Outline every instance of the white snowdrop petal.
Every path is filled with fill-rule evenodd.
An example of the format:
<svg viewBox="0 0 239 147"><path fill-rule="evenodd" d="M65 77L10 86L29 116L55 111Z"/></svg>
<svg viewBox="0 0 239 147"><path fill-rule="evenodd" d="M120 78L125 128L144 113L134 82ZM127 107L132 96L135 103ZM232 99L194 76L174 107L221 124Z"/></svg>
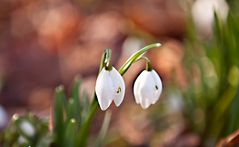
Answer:
<svg viewBox="0 0 239 147"><path fill-rule="evenodd" d="M137 90L138 88L138 84L135 84L134 87L133 91L136 103L139 104L139 95Z"/></svg>
<svg viewBox="0 0 239 147"><path fill-rule="evenodd" d="M142 92L142 85L145 83L142 81L145 81L145 74L147 73L143 72L137 77L137 78L134 85L134 93L135 99L137 104L141 104L142 102L142 97L143 99Z"/></svg>
<svg viewBox="0 0 239 147"><path fill-rule="evenodd" d="M150 84L150 94L151 94L149 98L150 99L150 103L153 104L155 104L158 99L159 99L158 88L159 87L157 83L153 73L151 71L150 76L150 81L152 81Z"/></svg>
<svg viewBox="0 0 239 147"><path fill-rule="evenodd" d="M153 86L154 92L153 91L154 96L152 98L152 104L155 104L159 98L162 92L162 82L159 76L156 72L157 71L152 70L151 75L152 73L152 77L155 83L154 84L154 88Z"/></svg>
<svg viewBox="0 0 239 147"><path fill-rule="evenodd" d="M141 106L143 109L147 109L150 105L151 104L149 99L147 98L143 98L141 102Z"/></svg>
<svg viewBox="0 0 239 147"><path fill-rule="evenodd" d="M160 77L155 70L152 70L152 73L154 80L156 83L158 87L159 91L163 92L162 91L162 81Z"/></svg>
<svg viewBox="0 0 239 147"><path fill-rule="evenodd" d="M141 94L143 98L149 98L150 101L153 96L154 98L154 85L155 81L154 83L151 72L145 70L142 74L143 74L143 78L141 80L140 89L139 87L140 94Z"/></svg>
<svg viewBox="0 0 239 147"><path fill-rule="evenodd" d="M159 98L161 94L162 90L162 84L161 80L159 76L154 70L150 71L148 71L144 70L138 77L135 82L134 87L134 93L135 99L137 104L140 104L143 109L144 109L148 108L151 104L155 104Z"/></svg>
<svg viewBox="0 0 239 147"><path fill-rule="evenodd" d="M125 92L125 84L123 78L119 73L113 66L110 75L111 73L111 79L113 84L114 98L113 97L114 102L117 107L121 104L124 98Z"/></svg>
<svg viewBox="0 0 239 147"><path fill-rule="evenodd" d="M110 72L104 69L103 68L99 75L96 81L96 87L95 89L97 97L100 107L102 110L106 110L110 105L114 96L113 90L113 86L110 76Z"/></svg>
<svg viewBox="0 0 239 147"><path fill-rule="evenodd" d="M139 104L140 104L140 97L139 99L140 95L139 90L141 78L142 78L142 74L140 74L135 81L133 89L133 91L136 103Z"/></svg>
<svg viewBox="0 0 239 147"><path fill-rule="evenodd" d="M99 105L101 109L101 110L105 111L110 105L112 101L108 99L103 99L105 100L100 99L102 100L99 100Z"/></svg>

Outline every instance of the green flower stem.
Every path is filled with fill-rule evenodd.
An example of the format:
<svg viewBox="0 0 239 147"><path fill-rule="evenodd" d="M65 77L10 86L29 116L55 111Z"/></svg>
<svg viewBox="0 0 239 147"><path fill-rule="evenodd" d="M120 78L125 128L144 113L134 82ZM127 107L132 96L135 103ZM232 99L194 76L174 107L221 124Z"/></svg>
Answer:
<svg viewBox="0 0 239 147"><path fill-rule="evenodd" d="M135 61L139 60L149 49L156 48L160 47L162 45L159 43L154 43L156 44L151 44L147 46L146 46L135 53L120 67L119 72L122 76L123 75Z"/></svg>
<svg viewBox="0 0 239 147"><path fill-rule="evenodd" d="M147 71L151 71L152 69L152 65L150 61L147 57L143 56L137 60L133 61L136 62L143 59L144 61L145 59L146 65L146 69Z"/></svg>
<svg viewBox="0 0 239 147"><path fill-rule="evenodd" d="M148 71L152 71L153 67L152 69L152 65L151 62L147 62L146 67L147 72Z"/></svg>
<svg viewBox="0 0 239 147"><path fill-rule="evenodd" d="M104 66L106 69L107 70L111 70L112 69L111 58L111 50L110 49L106 49L105 48L104 53L102 57L99 71L100 72Z"/></svg>
<svg viewBox="0 0 239 147"><path fill-rule="evenodd" d="M86 145L87 137L89 132L88 132L90 125L91 120L92 122L93 117L97 111L98 105L96 93L94 93L94 98L92 103L90 107L90 113L86 119L83 123L81 128L82 128L79 138L79 146L84 146ZM154 43L156 44L151 44L147 46L146 46L135 53L123 64L119 70L119 73L123 76L127 71L132 64L138 60L150 49L159 47L162 45L159 43ZM101 71L103 67L111 67L112 69L111 62L111 53L110 49L105 49L104 53L102 57L100 67L99 72Z"/></svg>

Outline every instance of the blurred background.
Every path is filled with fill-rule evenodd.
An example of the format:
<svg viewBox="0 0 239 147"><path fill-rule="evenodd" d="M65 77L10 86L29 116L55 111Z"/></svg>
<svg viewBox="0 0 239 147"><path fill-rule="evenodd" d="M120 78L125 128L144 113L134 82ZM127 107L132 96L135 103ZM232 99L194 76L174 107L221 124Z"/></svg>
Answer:
<svg viewBox="0 0 239 147"><path fill-rule="evenodd" d="M187 147L225 145L235 145L238 141L239 136L234 134L239 127L239 2L235 0L150 0L146 1L140 0L35 0L1 0L0 5L0 130L4 129L14 113L24 114L31 112L42 118L48 117L53 100L55 87L63 83L68 93L72 87L72 82L75 76L79 75L82 81L82 90L92 98L101 56L105 48L112 48L113 64L118 69L130 55L147 44L158 42L162 43L162 47L150 51L147 55L151 60L154 68L162 78L164 90L159 102L148 109L144 110L136 104L132 92L133 83L137 76L145 67L144 62L135 64L124 76L126 84L126 96L121 106L117 109L113 104L110 108L112 115L108 133L105 141L107 146L140 146ZM104 112L98 111L91 128L91 137L99 130L103 117ZM228 135L232 135L234 140L227 140Z"/></svg>

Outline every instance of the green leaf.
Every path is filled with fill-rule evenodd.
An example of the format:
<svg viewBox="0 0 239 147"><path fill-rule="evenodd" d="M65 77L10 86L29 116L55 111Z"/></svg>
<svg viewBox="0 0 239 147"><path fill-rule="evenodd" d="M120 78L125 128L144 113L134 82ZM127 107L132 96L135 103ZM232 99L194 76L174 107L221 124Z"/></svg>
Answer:
<svg viewBox="0 0 239 147"><path fill-rule="evenodd" d="M230 120L228 121L231 121L227 124L229 124L227 131L227 134L230 134L239 128L239 115L238 111L239 101L239 88L238 86L237 93L237 94L234 99L231 106L230 111Z"/></svg>
<svg viewBox="0 0 239 147"><path fill-rule="evenodd" d="M77 126L76 121L73 117L68 123L66 127L66 129L64 137L64 142L63 140L64 144L64 147L75 147L76 145L75 146L76 140L75 141L76 137Z"/></svg>
<svg viewBox="0 0 239 147"><path fill-rule="evenodd" d="M80 113L78 113L75 100L72 98L71 97L68 101L67 107L67 111L66 116L67 120L65 121L69 122L72 118L78 117L80 117ZM79 120L81 118L77 119ZM76 121L78 122L80 121Z"/></svg>
<svg viewBox="0 0 239 147"><path fill-rule="evenodd" d="M54 111L53 127L53 131L55 135L56 143L57 146L62 146L61 142L62 142L64 135L64 128L65 130L64 121L64 108L65 108L67 104L66 101L66 97L62 86L60 86L56 88L55 94Z"/></svg>
<svg viewBox="0 0 239 147"><path fill-rule="evenodd" d="M77 77L74 79L74 82L72 92L72 97L75 103L75 108L78 114L80 114L82 110L81 109L82 105L81 107L79 97L81 94L80 95L80 90L81 82L79 76L75 76ZM78 123L80 120L80 115L77 115L76 120Z"/></svg>
<svg viewBox="0 0 239 147"><path fill-rule="evenodd" d="M85 93L83 93L81 101L82 105L82 109L81 118L83 122L86 120L87 116L89 113L91 106L91 105L88 95Z"/></svg>

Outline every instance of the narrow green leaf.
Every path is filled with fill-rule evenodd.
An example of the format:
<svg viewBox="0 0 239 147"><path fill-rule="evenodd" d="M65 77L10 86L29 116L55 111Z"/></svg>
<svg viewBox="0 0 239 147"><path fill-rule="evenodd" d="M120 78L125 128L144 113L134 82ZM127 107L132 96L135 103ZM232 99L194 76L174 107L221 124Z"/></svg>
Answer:
<svg viewBox="0 0 239 147"><path fill-rule="evenodd" d="M64 136L64 142L63 140L64 144L64 147L75 147L76 145L75 146L76 141L75 138L76 140L76 136L77 126L76 121L73 117L67 124L66 129Z"/></svg>
<svg viewBox="0 0 239 147"><path fill-rule="evenodd" d="M83 93L81 101L82 105L82 109L81 118L83 122L85 121L90 110L91 105L88 95L85 93Z"/></svg>
<svg viewBox="0 0 239 147"><path fill-rule="evenodd" d="M81 110L80 107L81 109L80 102L79 98L81 94L80 91L81 82L79 76L76 76L74 80L72 92L72 97L75 103L76 110L80 115L81 112ZM75 119L79 119L81 118L77 118Z"/></svg>
<svg viewBox="0 0 239 147"><path fill-rule="evenodd" d="M56 88L55 95L54 107L53 122L53 133L54 131L57 146L62 146L61 142L62 142L64 135L64 108L66 105L66 97L62 86L60 86Z"/></svg>
<svg viewBox="0 0 239 147"><path fill-rule="evenodd" d="M80 116L80 114L78 114L75 100L72 98L71 97L68 101L66 112L66 116L67 120L68 123L71 119L77 117L75 116Z"/></svg>
<svg viewBox="0 0 239 147"><path fill-rule="evenodd" d="M239 101L239 86L237 89L237 94L234 99L230 108L230 119L229 126L227 130L227 134L230 134L239 128L239 115L238 111Z"/></svg>

